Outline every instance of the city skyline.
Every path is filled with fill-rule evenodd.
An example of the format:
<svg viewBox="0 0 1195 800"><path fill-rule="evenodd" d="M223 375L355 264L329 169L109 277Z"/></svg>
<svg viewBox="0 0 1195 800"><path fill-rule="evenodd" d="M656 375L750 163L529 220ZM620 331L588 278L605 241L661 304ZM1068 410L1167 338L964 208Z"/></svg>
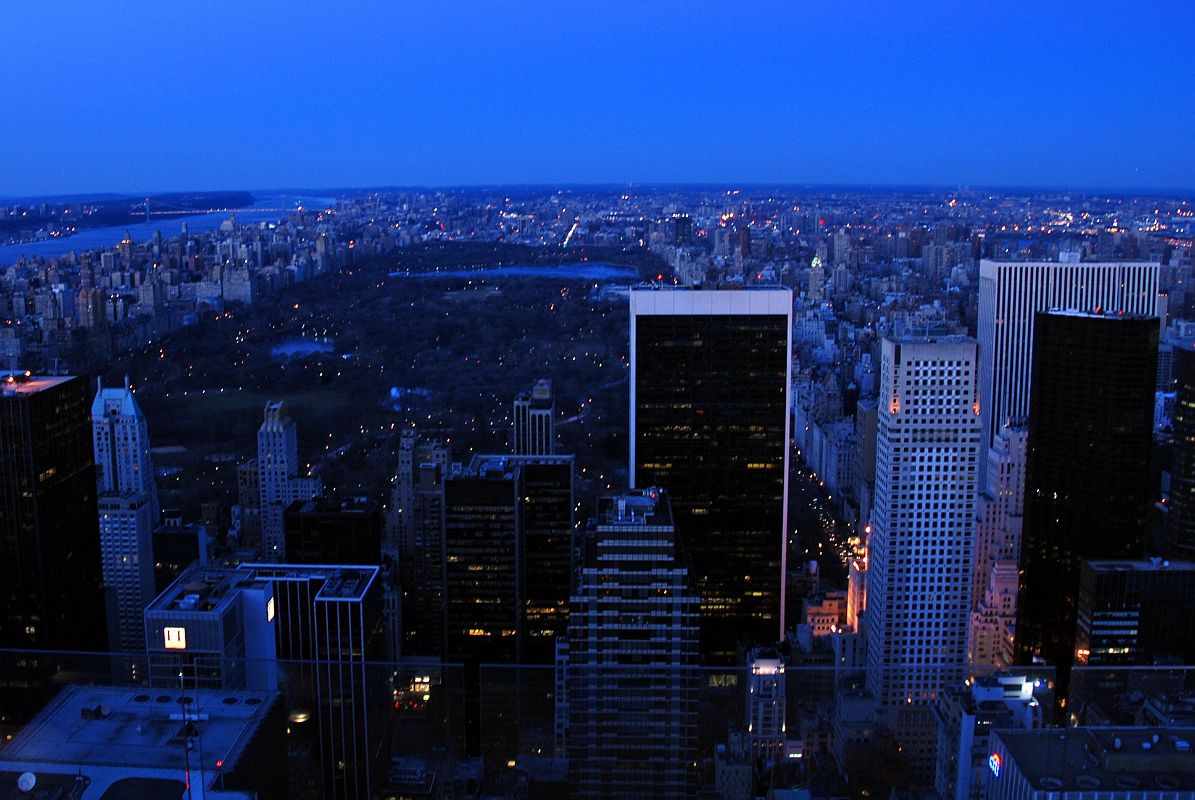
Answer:
<svg viewBox="0 0 1195 800"><path fill-rule="evenodd" d="M1190 130L1193 111L1173 98L1191 95L1195 82L1182 57L1195 9L1174 1L1134 15L1072 4L977 9L926 1L898 14L875 2L856 2L830 11L768 3L731 18L724 7L698 3L680 14L618 2L568 10L534 2L515 9L461 3L402 9L378 2L330 12L317 4L233 6L225 2L187 11L131 5L98 10L81 3L49 10L27 5L10 10L0 68L21 78L0 86L0 101L29 121L1 130L0 192L5 196L225 188L229 186L310 186L684 183L1051 186L1072 188L1188 190L1195 185L1195 158L1170 131ZM202 48L159 47L199 32ZM1156 109L1164 122L1142 124L1143 109Z"/></svg>

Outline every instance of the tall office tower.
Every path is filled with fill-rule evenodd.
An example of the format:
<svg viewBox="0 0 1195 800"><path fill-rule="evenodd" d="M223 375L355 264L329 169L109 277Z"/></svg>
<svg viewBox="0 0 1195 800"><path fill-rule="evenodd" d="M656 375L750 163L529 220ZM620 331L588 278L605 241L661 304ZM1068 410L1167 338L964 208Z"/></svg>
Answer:
<svg viewBox="0 0 1195 800"><path fill-rule="evenodd" d="M95 476L89 416L90 392L86 377L42 377L25 373L9 375L0 380L0 437L6 444L0 451L0 647L23 649L105 650L106 646L105 604L98 523Z"/></svg>
<svg viewBox="0 0 1195 800"><path fill-rule="evenodd" d="M160 515L149 442L147 421L136 401L126 378L124 386L105 388L100 384L91 407L92 432L98 495L100 540L103 575L111 604L109 640L111 647L118 652L138 655L145 651L142 611L154 596L154 564L152 536Z"/></svg>
<svg viewBox="0 0 1195 800"><path fill-rule="evenodd" d="M284 401L270 401L265 405L263 422L258 432L258 467L261 508L262 551L264 557L281 561L285 559L284 510L296 500L310 499L320 494L321 483L318 477L306 475L299 462L296 427Z"/></svg>
<svg viewBox="0 0 1195 800"><path fill-rule="evenodd" d="M520 533L519 496L520 473L518 467L501 458L489 459L478 457L467 468L451 472L445 480L442 564L444 579L444 659L455 662L512 663L517 660L520 629L518 569L523 553Z"/></svg>
<svg viewBox="0 0 1195 800"><path fill-rule="evenodd" d="M523 663L550 664L554 662L556 641L567 636L576 504L574 498L575 456L521 457L523 549L521 591L520 596L523 618L523 632L520 659Z"/></svg>
<svg viewBox="0 0 1195 800"><path fill-rule="evenodd" d="M270 582L275 600L277 656L288 677L288 695L296 707L314 710L310 722L292 722L292 747L300 750L308 744L319 758L319 774L312 779L322 781L323 798L372 798L382 788L388 757L389 668L381 661L385 648L381 569L375 566L245 564L256 580Z"/></svg>
<svg viewBox="0 0 1195 800"><path fill-rule="evenodd" d="M692 589L665 493L653 488L621 497L601 499L593 528L585 544L584 562L571 603L567 665L564 670L568 719L566 735L570 787L575 798L693 797L696 776L692 766L696 753L698 634L698 600Z"/></svg>
<svg viewBox="0 0 1195 800"><path fill-rule="evenodd" d="M530 391L518 395L514 402L514 448L515 455L552 455L555 449L554 426L554 399L550 381L541 379L535 382Z"/></svg>
<svg viewBox="0 0 1195 800"><path fill-rule="evenodd" d="M876 496L868 553L867 601L867 688L877 700L881 722L889 726L903 746L915 779L932 780L936 731L929 705L942 689L961 683L965 676L973 549L975 492L980 433L977 400L976 344L972 339L955 337L886 339L882 343L877 449Z"/></svg>
<svg viewBox="0 0 1195 800"><path fill-rule="evenodd" d="M410 538L413 534L413 523L412 518L415 493L421 467L427 464L437 465L442 473L447 471L450 459L450 449L438 440L422 440L414 428L403 430L400 440L398 465L392 483L390 506L387 517L387 536L398 548L401 553L409 553L411 545Z"/></svg>
<svg viewBox="0 0 1195 800"><path fill-rule="evenodd" d="M762 759L765 764L778 764L784 757L786 741L785 666L783 658L776 650L768 648L756 648L748 657L748 670L745 700L748 748L752 759Z"/></svg>
<svg viewBox="0 0 1195 800"><path fill-rule="evenodd" d="M1028 429L1005 425L994 446L987 451L986 487L978 493L974 565L971 584L972 606L969 653L974 667L1003 667L1015 663L1014 642L1019 577L1018 573L1024 506L1024 480L1028 443Z"/></svg>
<svg viewBox="0 0 1195 800"><path fill-rule="evenodd" d="M727 664L740 663L738 646L743 638L765 645L783 636L790 418L792 295L789 289L744 289L740 290L638 289L631 291L630 483L634 487L656 485L668 487L678 530L685 545L701 599L701 652L707 660Z"/></svg>
<svg viewBox="0 0 1195 800"><path fill-rule="evenodd" d="M1157 318L1102 313L1056 312L1037 314L1029 420L1025 502L1016 633L1018 657L1025 662L1040 658L1057 669L1061 686L1072 663L1080 562L1084 559L1140 557L1150 532L1155 493L1150 471L1158 333Z"/></svg>
<svg viewBox="0 0 1195 800"><path fill-rule="evenodd" d="M120 494L143 493L150 495L155 506L157 502L155 475L151 457L147 421L137 402L126 378L125 386L104 388L100 383L91 410L97 484L98 492Z"/></svg>
<svg viewBox="0 0 1195 800"><path fill-rule="evenodd" d="M405 524L409 529L399 554L400 584L402 588L403 652L417 655L432 656L442 655L444 634L443 581L444 475L440 463L426 462L419 465L412 496L408 503L408 520Z"/></svg>
<svg viewBox="0 0 1195 800"><path fill-rule="evenodd" d="M489 663L553 663L556 637L566 633L574 516L572 456L478 456L467 467L450 473L444 484L443 582L446 660Z"/></svg>
<svg viewBox="0 0 1195 800"><path fill-rule="evenodd" d="M673 244L677 246L684 246L692 244L692 220L690 215L679 213L672 214L672 220L674 231Z"/></svg>
<svg viewBox="0 0 1195 800"><path fill-rule="evenodd" d="M379 504L366 498L335 500L322 496L308 500L297 500L284 511L284 525L288 562L296 564L318 564L377 565L381 563L382 516Z"/></svg>
<svg viewBox="0 0 1195 800"><path fill-rule="evenodd" d="M257 458L250 458L237 465L238 504L233 513L233 525L230 534L241 547L261 547L261 487L260 472Z"/></svg>
<svg viewBox="0 0 1195 800"><path fill-rule="evenodd" d="M980 265L978 340L981 354L980 405L983 422L983 448L991 447L1006 422L1023 423L1029 413L1035 314L1055 308L1105 309L1130 314L1156 316L1158 312L1159 265L1155 263L1125 262L999 262L984 259Z"/></svg>
<svg viewBox="0 0 1195 800"><path fill-rule="evenodd" d="M1195 350L1190 343L1176 344L1172 347L1176 397L1172 419L1174 444L1169 503L1166 518L1166 555L1174 559L1195 560Z"/></svg>

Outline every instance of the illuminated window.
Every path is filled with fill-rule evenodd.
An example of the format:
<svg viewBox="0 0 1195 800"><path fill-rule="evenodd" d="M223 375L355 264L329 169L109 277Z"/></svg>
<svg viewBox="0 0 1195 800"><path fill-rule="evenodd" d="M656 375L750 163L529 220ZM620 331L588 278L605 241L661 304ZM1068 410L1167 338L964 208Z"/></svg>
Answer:
<svg viewBox="0 0 1195 800"><path fill-rule="evenodd" d="M275 602L273 597L268 599L267 606L267 622L273 622L275 615Z"/></svg>
<svg viewBox="0 0 1195 800"><path fill-rule="evenodd" d="M184 627L166 627L164 630L164 645L165 649L173 649L186 650L186 632Z"/></svg>

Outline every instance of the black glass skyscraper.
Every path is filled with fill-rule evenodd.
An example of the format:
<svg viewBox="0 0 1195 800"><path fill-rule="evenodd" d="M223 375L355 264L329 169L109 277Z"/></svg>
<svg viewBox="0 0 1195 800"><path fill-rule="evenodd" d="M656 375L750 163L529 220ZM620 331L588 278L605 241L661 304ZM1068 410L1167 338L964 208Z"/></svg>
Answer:
<svg viewBox="0 0 1195 800"><path fill-rule="evenodd" d="M677 531L689 556L701 599L701 653L710 663L734 661L740 641L773 642L781 635L789 441L789 387L792 295L788 289L699 290L636 290L631 293L631 422L630 479L633 487L660 486L670 493Z"/></svg>
<svg viewBox="0 0 1195 800"><path fill-rule="evenodd" d="M1166 553L1169 558L1195 560L1195 350L1189 343L1173 347L1173 368L1176 396L1172 419L1173 429L1173 457L1169 503L1166 524Z"/></svg>
<svg viewBox="0 0 1195 800"><path fill-rule="evenodd" d="M1016 647L1023 662L1038 656L1059 669L1062 680L1073 661L1080 566L1083 559L1140 558L1149 534L1155 493L1150 470L1158 338L1157 318L1068 311L1037 314L1033 349L1024 522Z"/></svg>
<svg viewBox="0 0 1195 800"><path fill-rule="evenodd" d="M90 411L92 391L85 377L41 377L21 374L0 377L0 647L75 650L105 650L107 644Z"/></svg>
<svg viewBox="0 0 1195 800"><path fill-rule="evenodd" d="M445 481L443 555L445 641L444 654L449 661L496 663L553 663L556 638L566 633L574 517L573 513L573 456L533 456L477 455L467 467L451 472Z"/></svg>

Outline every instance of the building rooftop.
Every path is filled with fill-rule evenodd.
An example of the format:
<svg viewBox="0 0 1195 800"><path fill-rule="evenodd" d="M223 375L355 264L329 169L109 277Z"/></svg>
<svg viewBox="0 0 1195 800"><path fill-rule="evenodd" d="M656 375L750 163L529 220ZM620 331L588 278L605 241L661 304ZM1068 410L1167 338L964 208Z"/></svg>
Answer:
<svg viewBox="0 0 1195 800"><path fill-rule="evenodd" d="M215 690L187 690L186 695L176 690L94 686L68 686L61 691L0 753L0 798L30 796L10 791L9 775L33 772L42 786L74 786L76 774L82 773L88 784L76 798L163 798L180 796L188 760L192 771L231 770L280 697L277 693ZM194 747L186 753L187 723Z"/></svg>
<svg viewBox="0 0 1195 800"><path fill-rule="evenodd" d="M623 495L599 498L597 520L599 525L608 526L629 526L656 527L669 526L673 524L666 491L654 486Z"/></svg>
<svg viewBox="0 0 1195 800"><path fill-rule="evenodd" d="M1153 572L1157 571L1178 572L1183 572L1195 570L1195 562L1178 560L1172 561L1155 558L1150 559L1100 560L1091 560L1085 562L1089 569L1095 572Z"/></svg>
<svg viewBox="0 0 1195 800"><path fill-rule="evenodd" d="M1195 791L1195 757L1190 749L1195 737L1195 728L1081 728L995 731L994 736L1003 744L1006 754L1034 789L1054 792L1069 791L1127 791L1136 790Z"/></svg>
<svg viewBox="0 0 1195 800"><path fill-rule="evenodd" d="M355 514L366 515L374 513L378 505L376 501L361 497L338 499L321 496L304 500L298 500L287 509L288 512L306 514Z"/></svg>
<svg viewBox="0 0 1195 800"><path fill-rule="evenodd" d="M1093 309L1057 308L1052 308L1047 312L1038 312L1051 315L1091 319L1100 319L1112 321L1123 320L1143 321L1157 318L1146 315L1126 313L1122 311L1097 307Z"/></svg>
<svg viewBox="0 0 1195 800"><path fill-rule="evenodd" d="M256 580L306 580L322 578L326 581L316 594L316 599L361 599L366 595L382 569L377 566L353 565L300 565L253 563L242 564L243 569L251 570Z"/></svg>
<svg viewBox="0 0 1195 800"><path fill-rule="evenodd" d="M0 371L0 389L6 395L33 395L71 380L75 376L40 376L34 375L29 371Z"/></svg>
<svg viewBox="0 0 1195 800"><path fill-rule="evenodd" d="M317 599L323 598L346 599L359 599L364 597L369 587L377 577L379 571L378 567L360 568L339 568L330 575L317 593Z"/></svg>
<svg viewBox="0 0 1195 800"><path fill-rule="evenodd" d="M146 608L146 613L159 611L209 613L222 611L234 599L237 589L254 584L255 576L251 570L235 567L204 567L195 564L184 572Z"/></svg>

